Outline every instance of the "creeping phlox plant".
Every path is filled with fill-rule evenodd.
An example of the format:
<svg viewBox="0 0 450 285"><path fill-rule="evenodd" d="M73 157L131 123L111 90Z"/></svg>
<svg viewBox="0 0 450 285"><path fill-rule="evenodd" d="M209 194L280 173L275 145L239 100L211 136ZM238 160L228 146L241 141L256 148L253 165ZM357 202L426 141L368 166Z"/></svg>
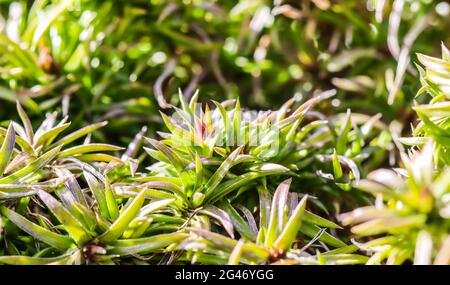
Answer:
<svg viewBox="0 0 450 285"><path fill-rule="evenodd" d="M319 265L363 264L450 264L450 52L445 46L449 33L450 5L445 1L411 0L326 1L194 1L96 1L92 0L18 1L0 2L0 264L238 264L255 265L278 264ZM440 47L441 58L430 56Z"/></svg>
<svg viewBox="0 0 450 285"><path fill-rule="evenodd" d="M450 190L448 142L449 129L448 122L449 113L448 108L450 70L450 59L448 49L442 45L442 59L419 55L420 62L425 66L425 70L421 69L421 79L423 86L418 93L418 97L425 93L433 97L429 104L416 104L414 108L418 114L419 122L413 131L413 137L400 138L400 142L416 146L407 153L401 153L402 159L402 168L377 170L369 174L366 180L361 181L355 186L374 195L378 198L374 205L356 209L351 212L340 215L343 224L353 224L352 232L360 237L372 236L376 238L360 244L361 248L373 254L369 260L370 264L378 264L385 261L389 264L400 264L406 262L413 262L417 264L450 264Z"/></svg>
<svg viewBox="0 0 450 285"><path fill-rule="evenodd" d="M365 121L355 119L350 112L329 120L323 115L311 110L315 105L335 94L334 89L318 94L300 105L298 98L290 99L280 110L257 113L241 109L239 101L222 103L214 102L214 108L198 105L196 96L188 103L180 92L181 108L174 107L173 116L161 114L169 133L160 133L161 140L146 138L140 132L121 158L105 153L111 151L116 153L121 149L111 145L91 143L89 134L106 123L91 125L58 139L58 135L70 126L66 118L58 122L56 113L50 114L35 133L27 116L18 103L18 110L24 126L11 122L9 129L1 129L1 157L3 174L0 183L2 203L0 210L2 218L1 228L3 247L0 262L16 264L147 263L199 262L204 263L241 263L256 264L277 262L314 263L362 263L366 258L352 254L357 248L346 244L339 236L339 226L330 220L339 209L317 197L328 197L331 201L346 196L350 204L364 204L369 197L351 188L351 182L360 180L360 171L366 163L375 161L383 150L378 144L390 144L377 115ZM156 162L147 167L148 172L139 171L139 159L133 158L142 139L152 146L143 148ZM74 142L87 135L83 144L70 147ZM297 191L287 194L291 180ZM217 245L226 245L222 251Z"/></svg>

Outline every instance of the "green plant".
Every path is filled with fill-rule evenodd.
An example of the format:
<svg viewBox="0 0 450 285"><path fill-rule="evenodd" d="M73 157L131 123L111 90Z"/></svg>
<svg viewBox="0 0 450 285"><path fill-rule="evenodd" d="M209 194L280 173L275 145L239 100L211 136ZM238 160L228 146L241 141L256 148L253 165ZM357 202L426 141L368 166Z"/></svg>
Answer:
<svg viewBox="0 0 450 285"><path fill-rule="evenodd" d="M106 122L90 125L61 137L61 134L71 125L67 121L67 117L57 122L57 113L51 113L35 131L29 118L19 103L17 103L17 109L23 125L12 121L7 129L0 128L0 140L1 144L0 155L0 187L1 191L0 199L8 199L31 195L38 189L51 189L65 182L65 169L59 171L59 167L64 168L64 164L69 164L73 161L83 161L88 163L120 161L115 157L102 152L117 151L122 148L107 144L90 143L90 134L97 129L104 126ZM86 136L85 143L69 147L74 142Z"/></svg>
<svg viewBox="0 0 450 285"><path fill-rule="evenodd" d="M417 104L412 108L416 111L420 121L414 129L411 137L401 138L400 141L408 145L421 146L425 144L431 138L433 142L433 153L434 163L441 168L450 165L449 146L450 146L448 133L449 127L449 122L448 117L449 113L450 85L450 51L442 44L442 59L419 54L418 57L419 61L425 66L425 70L419 67L421 75L422 88L418 92L416 96L423 96L425 93L432 97L428 104Z"/></svg>
<svg viewBox="0 0 450 285"><path fill-rule="evenodd" d="M450 53L443 42L441 58L431 56L448 36L450 6L444 1L415 0L275 1L154 0L110 1L64 0L15 1L8 0L0 2L0 264L383 264L450 264L449 105Z"/></svg>
<svg viewBox="0 0 450 285"><path fill-rule="evenodd" d="M418 264L450 264L450 245L449 186L448 125L448 103L449 93L448 86L450 75L450 56L448 50L442 45L442 59L435 58L423 55L418 56L419 60L426 67L426 71L420 68L422 87L418 92L418 96L427 92L432 98L429 104L416 104L414 108L420 120L413 132L413 136L400 138L400 142L423 149L420 151L413 148L408 155L401 152L403 167L395 170L381 169L370 173L367 180L360 181L356 187L374 194L377 198L375 205L357 209L341 215L341 219L344 224L353 224L352 232L360 237L384 235L360 245L360 247L374 254L367 263L378 264L385 260L389 264L401 264L408 261Z"/></svg>
<svg viewBox="0 0 450 285"><path fill-rule="evenodd" d="M220 103L215 102L216 108L212 109L207 105L203 111L197 103L197 95L188 104L180 93L182 109L176 108L175 116L171 117L161 114L170 133L161 133L162 141L147 139L155 149L146 148L147 153L160 162L149 167L150 171L149 175L135 178L138 182L148 182L149 188L154 184L169 192L187 209L215 203L236 190L242 193L251 188L252 182L268 175L269 181L274 176L274 181L279 182L279 175L290 175L302 180L315 182L314 194L319 193L321 188L325 192L337 192L343 195L341 189L351 191L350 184L354 179L359 180L360 172L357 163L361 165L377 153L383 156L383 145L388 144L391 138L383 132L384 126L378 122L377 116L369 120L352 123L352 118L358 120L349 113L332 121L308 119L322 116L317 113L308 113L312 107L335 92L327 91L294 108L295 99L291 99L277 111L269 112L254 112L241 110L239 100L231 110L232 102ZM168 184L159 184L163 180ZM305 124L304 120L310 121Z"/></svg>
<svg viewBox="0 0 450 285"><path fill-rule="evenodd" d="M71 183L61 187L56 187L52 190L58 198L42 190L36 191L40 201L33 199L22 199L15 205L16 211L2 205L0 209L2 214L8 221L4 227L5 234L6 252L12 255L0 256L0 263L15 264L71 264L92 263L96 264L135 263L139 261L139 254L157 253L170 244L179 242L188 235L181 233L174 233L155 235L146 235L142 229L142 224L151 222L150 214L170 204L174 200L165 200L149 203L144 206L146 192L142 191L135 197L124 196L116 197L107 179L101 174L90 169L84 171L83 176L89 186L87 191L82 191L73 177ZM10 236L20 235L20 230L28 234L18 245L14 239L9 240Z"/></svg>
<svg viewBox="0 0 450 285"><path fill-rule="evenodd" d="M216 103L216 109L201 109L196 96L188 104L180 93L182 109L175 108L177 116L162 115L170 133L160 133L162 140L146 139L155 149L146 148L147 153L159 161L149 166L150 173L136 172L139 161L133 158L143 134L138 134L121 159L102 153L121 149L110 145L86 143L69 148L64 147L105 124L103 123L88 126L56 141L57 135L69 126L65 120L56 124L56 113L50 115L35 134L28 118L18 103L18 108L24 127L13 122L8 130L2 130L2 165L19 160L22 153L13 149L14 141L30 156L42 156L17 172L3 178L0 182L17 182L17 184L0 184L0 188L6 189L2 197L8 200L1 208L3 219L4 256L0 258L1 263L114 263L142 261L138 254L149 256L149 261L168 262L177 257L176 245L186 238L193 238L200 232L213 230L217 236L224 230L233 238L236 232L249 242L258 242L243 219L229 203L238 203L258 191L267 205L270 188L285 176L292 176L298 185L305 181L315 181L310 194L355 197L355 203L364 203L365 196L351 190L349 186L360 174L357 164L351 159L362 162L369 158L374 149L364 142L364 138L378 139L380 133L371 129L377 121L375 117L360 128L352 124L350 113L334 122L309 119L319 115L310 110L313 106L333 95L335 91L328 91L318 95L294 108L295 99L289 100L279 111L254 113L240 110L239 102ZM313 209L331 217L333 210L312 195L310 201L315 206L306 212L304 199L295 210L296 214L289 219L298 195L307 193L291 194L287 205L289 181L281 184L275 195L272 213L287 213L286 217L279 216L278 226L261 224L259 232L259 245L264 238L267 252L289 251L298 230L308 238L336 247L342 247L346 245L332 234L322 231L320 227L339 228L335 224L313 213ZM350 256L340 261L323 258L316 262L351 263L361 259ZM9 239L22 232L29 234L22 240ZM303 226L299 224L299 216L304 216ZM366 155L357 159L366 146ZM358 146L348 151L346 145ZM218 227L210 228L211 223L216 223ZM276 236L281 236L280 241L275 242Z"/></svg>
<svg viewBox="0 0 450 285"><path fill-rule="evenodd" d="M256 222L249 209L241 206L237 208L244 213L245 218L226 200L219 204L219 208L208 207L205 212L219 212L224 210L230 216L230 222L241 235L241 239L237 240L208 230L204 228L190 228L192 236L183 241L177 248L188 250L181 258L181 260L204 263L221 264L228 262L228 264L316 264L353 264L364 263L367 259L366 257L352 254L357 248L353 246L349 246L325 231L326 228L339 229L339 226L306 210L307 194L299 202L297 193L288 194L291 178L281 183L277 188L271 202L269 190L263 185L258 187L259 199L259 229L257 229ZM317 242L323 242L322 246L318 244L313 255L307 252ZM328 250L327 246L339 248L334 250ZM303 237L298 238L299 231ZM322 253L318 248L323 248Z"/></svg>
<svg viewBox="0 0 450 285"><path fill-rule="evenodd" d="M400 264L409 261L419 264L448 264L450 260L450 246L449 185L449 171L447 167L441 171L436 171L432 161L432 145L429 141L421 152L415 152L409 158L405 153L402 157L403 168L393 170L383 169L377 170L368 175L368 179L360 181L357 186L360 189L376 195L378 200L374 205L356 209L339 217L344 225L353 224L352 232L360 237L377 237L359 245L360 248L373 254L368 261L368 264L379 264L385 260L388 264Z"/></svg>
<svg viewBox="0 0 450 285"><path fill-rule="evenodd" d="M179 103L176 94L179 87L189 99L197 88L201 88L202 99L221 101L239 96L243 105L258 108L272 106L278 107L296 93L307 93L315 89L340 88L333 105L327 104L323 109L344 112L349 108L356 112L382 113L387 120L410 116L410 96L417 87L416 72L409 62L412 52L432 53L442 39L447 39L448 17L438 9L439 1L332 1L276 2L264 0L248 3L244 1L186 1L178 3L166 0L149 2L140 0L112 2L108 1L67 0L63 1L3 1L0 5L0 47L4 54L0 59L1 86L0 98L13 103L18 99L37 119L46 111L55 109L76 114L71 121L78 127L86 123L114 118L108 126L101 131L113 139L116 132L121 134L115 143L127 144L142 124L151 124L152 129L159 129L153 123L158 122L157 108ZM14 118L15 114L8 111L0 119Z"/></svg>

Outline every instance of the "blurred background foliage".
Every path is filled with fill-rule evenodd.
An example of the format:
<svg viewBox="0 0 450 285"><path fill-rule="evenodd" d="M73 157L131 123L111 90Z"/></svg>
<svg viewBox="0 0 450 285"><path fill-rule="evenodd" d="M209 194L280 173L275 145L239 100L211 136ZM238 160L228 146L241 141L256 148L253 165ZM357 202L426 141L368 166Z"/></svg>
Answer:
<svg viewBox="0 0 450 285"><path fill-rule="evenodd" d="M97 134L97 139L123 145L130 142L143 125L150 125L149 132L161 129L158 108L165 108L171 104L178 105L178 88L189 98L199 88L201 100L221 100L239 97L243 106L261 109L275 109L294 95L308 99L313 90L323 90L336 86L339 91L337 97L320 105L320 111L330 115L345 112L347 108L370 115L381 113L386 123L398 118L402 122L409 122L414 114L410 106L419 84L415 52L433 55L439 55L441 41L449 45L449 4L445 1L421 0L340 0L287 1L277 0L222 1L200 0L168 1L163 0L101 1L68 0L58 1L33 1L0 1L0 121L4 127L8 120L16 116L14 106L16 99L22 103L32 119L52 110L59 110L65 115L71 114L72 127L80 127L92 122L111 120L110 124Z"/></svg>
<svg viewBox="0 0 450 285"><path fill-rule="evenodd" d="M120 254L131 253L117 238L145 235L170 232L184 227L186 214L201 205L207 206L211 217L218 216L225 230L234 233L225 217L214 204L239 187L232 201L244 204L248 213L259 203L270 204L267 193L278 185L286 197L292 181L274 177L263 181L258 189L259 197L245 193L252 180L270 174L293 175L292 189L303 187L313 200L313 205L329 218L338 213L344 226L353 225L352 234L363 237L385 233L393 236L379 241L389 249L376 253L367 263L379 263L388 255L388 264L415 259L433 243L442 248L448 261L448 196L441 195L449 189L448 152L448 49L442 49L442 59L436 59L444 45L450 46L450 6L447 0L341 0L281 1L248 0L232 1L195 0L172 1L156 0L100 1L72 0L0 1L0 125L3 134L2 163L5 173L24 167L1 180L6 188L19 177L23 183L31 172L36 183L45 178L54 178L45 165L73 168L77 176L83 171L82 187L89 186L86 196L105 201L98 209L107 222L100 224L84 210L73 215L87 216L86 224L94 229L74 239L81 251L91 248L94 237L111 246ZM264 114L255 121L264 123L267 138L274 123L286 124L281 141L284 150L273 157L258 156L267 147L267 143L254 148L219 148L208 145L214 135L210 115L195 117L195 124L184 130L191 139L193 131L207 136L200 153L197 146L176 148L183 138L176 135L186 124L175 124L166 116L160 117L159 110L168 113L171 105L180 106L191 116L197 99L204 103L204 113L223 117L214 123L228 132L226 120L233 117L233 129L241 131L239 111L281 109L268 117ZM144 195L132 200L120 216L118 210L124 198L135 197L127 190L150 186L155 181L178 195L155 196L167 200L157 208L175 201L179 203L164 222L161 215L153 217L138 230L124 234L126 226L143 207ZM146 154L136 155L143 137L156 138L158 130L162 141L146 139L155 149L145 149L156 163L147 163L148 174L142 174L138 168ZM180 247L185 249L210 239L223 242L223 237L214 232L195 230L200 240L190 239ZM18 250L9 245L8 254L35 254L32 239L18 240ZM88 162L103 168L106 174L97 173L101 186L84 172ZM423 154L408 158L401 143L423 150ZM120 150L111 144L128 147L121 159L99 152ZM300 215L306 204L295 197L288 206ZM23 221L5 204L0 210L10 220ZM337 236L335 223L318 219L321 225L330 229L331 238ZM382 167L398 166L399 155L402 162L396 171L406 177L394 177L394 170L373 170ZM63 146L85 136L84 144L60 151ZM209 220L199 216L195 222L203 229L211 228ZM59 236L63 250L74 246L66 237ZM251 235L261 235L269 225L262 223ZM26 197L15 210L24 212L30 200ZM324 233L313 231L306 235L314 242ZM144 242L165 241L168 236L150 237ZM51 143L66 128L73 133ZM173 233L173 242L186 238L185 233ZM353 188L361 177L363 182L356 188L376 195L372 197ZM334 246L355 252L355 247L348 248L334 239ZM233 204L216 204L234 214ZM281 235L283 243L282 252L293 244ZM110 195L110 189L122 195L117 203ZM46 194L37 193L44 202L55 204ZM238 251L245 247L239 242L228 240ZM270 261L273 253L263 252L263 263ZM287 231L295 234L300 227L297 222ZM434 163L445 172L441 175L434 174ZM112 172L113 162L127 165ZM75 156L81 161L74 165L66 156ZM253 248L261 245L261 240L251 240ZM104 125L103 120L110 123L90 136L91 132ZM423 147L428 136L436 141ZM303 116L305 125L295 134ZM287 203L278 197L272 205ZM299 106L298 112L289 113L292 106ZM21 119L23 127L9 121ZM372 251L374 242L362 246ZM26 187L50 187L40 183ZM153 218L167 224L151 224ZM120 180L137 173L137 178ZM426 259L435 258L441 264L440 254ZM350 262L367 262L364 257ZM186 254L181 260L195 260ZM8 235L16 233L7 225ZM12 191L12 197L24 194ZM179 193L187 199L177 200ZM242 164L230 170L237 161ZM168 247L164 242L157 249ZM373 202L374 206L359 207Z"/></svg>

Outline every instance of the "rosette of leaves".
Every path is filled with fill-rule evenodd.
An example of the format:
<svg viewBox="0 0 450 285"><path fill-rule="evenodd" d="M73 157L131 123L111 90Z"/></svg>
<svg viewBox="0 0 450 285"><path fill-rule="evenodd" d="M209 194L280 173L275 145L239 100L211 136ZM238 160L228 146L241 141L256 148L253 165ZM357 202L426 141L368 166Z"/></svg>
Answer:
<svg viewBox="0 0 450 285"><path fill-rule="evenodd" d="M315 112L310 112L319 120L311 122L301 130L312 131L304 139L300 146L308 150L300 163L301 167L295 169L302 181L301 187L310 187L317 190L310 194L316 196L329 208L333 208L332 204L339 204L342 209L350 209L362 204L370 203L365 195L362 195L352 187L352 183L359 181L361 177L365 177L369 171L380 166L388 160L391 164L395 162L394 147L390 130L381 120L381 113L372 116L348 111L345 113L327 117ZM308 128L314 126L312 130Z"/></svg>
<svg viewBox="0 0 450 285"><path fill-rule="evenodd" d="M188 103L180 92L181 109L177 107L173 116L161 115L170 133L160 133L163 140L147 139L154 149L146 148L147 153L159 162L149 166L150 174L134 178L139 182L145 182L148 187L161 190L177 199L179 205L186 209L195 209L203 205L212 204L233 193L243 193L255 186L261 177L267 177L269 183L279 184L281 176L289 175L295 177L295 183L304 184L314 195L321 192L330 193L337 199L361 195L360 191L352 191L351 182L360 178L360 167L368 162L376 163L385 153L385 147L390 141L390 137L386 132L385 127L379 120L379 116L369 117L348 113L343 116L327 119L325 115L311 111L312 107L335 93L333 90L322 93L299 105L295 98L288 101L278 111L253 112L241 109L239 102L227 101L223 103L214 102L215 108L211 109L208 104L203 108L197 102L197 95Z"/></svg>
<svg viewBox="0 0 450 285"><path fill-rule="evenodd" d="M4 246L1 251L0 263L11 264L141 264L152 261L156 263L163 259L165 248L172 244L176 244L187 237L186 233L176 232L157 234L146 230L153 221L165 215L158 212L171 211L166 209L174 200L162 200L146 203L146 190L134 196L116 195L113 190L114 185L110 183L107 176L82 163L80 167L83 171L82 177L71 176L67 183L59 187L53 187L51 193L41 190L36 190L36 196L23 198L0 206L0 211L3 222L3 240ZM87 189L83 189L79 186L82 181L87 184Z"/></svg>
<svg viewBox="0 0 450 285"><path fill-rule="evenodd" d="M364 239L371 238L366 242L361 244L357 243L360 248L372 255L367 264L400 264L412 262L416 264L450 264L450 198L450 181L449 176L450 170L446 167L437 172L432 160L433 147L432 142L428 142L421 151L416 151L408 155L402 154L403 169L380 169L369 174L368 178L359 182L356 186L360 189L371 193L377 197L376 205L363 207L341 215L340 219L344 225L352 225L352 232L359 238Z"/></svg>
<svg viewBox="0 0 450 285"><path fill-rule="evenodd" d="M90 163L119 161L121 160L104 152L118 151L122 148L113 145L105 144L90 143L90 134L105 125L107 122L92 124L64 136L60 135L70 126L67 116L58 122L56 112L47 115L47 117L38 128L34 130L29 118L18 102L16 108L23 124L11 121L7 129L0 127L0 199L11 199L30 195L35 193L37 189L44 190L49 190L67 181L63 172L71 172L64 168L65 164L74 159ZM70 147L72 143L82 138L86 136L85 143Z"/></svg>
<svg viewBox="0 0 450 285"><path fill-rule="evenodd" d="M60 138L62 132L70 126L66 118L58 122L56 113L49 114L37 130L33 130L30 120L19 103L18 110L24 126L12 121L7 129L0 128L1 147L0 152L1 164L0 190L2 202L0 206L1 225L0 237L2 244L0 263L17 264L68 264L91 263L114 263L118 256L130 256L159 249L184 238L184 234L163 235L148 239L152 235L144 232L153 220L149 215L172 203L173 199L144 204L146 197L145 191L132 195L119 195L113 190L117 182L122 182L120 177L131 175L132 171L125 162L132 164L133 147L129 147L122 160L104 152L121 150L113 145L89 143L89 138L82 144L71 147L65 147L105 125L105 122L87 126ZM154 220L164 219L164 215L157 213Z"/></svg>
<svg viewBox="0 0 450 285"><path fill-rule="evenodd" d="M240 205L232 206L228 200L222 201L218 206L229 215L229 223L235 226L241 237L239 240L211 231L206 224L190 227L191 236L179 244L178 248L186 251L179 257L179 261L188 261L192 263L209 264L351 264L364 263L368 258L352 253L358 249L354 246L348 246L344 243L326 231L327 228L337 230L339 226L314 214L306 209L306 203L309 195L303 195L300 201L298 193L289 193L291 178L281 183L277 188L272 199L270 193L265 186L258 187L259 201L258 209L259 217L255 218L249 209ZM333 247L338 249L331 250L327 247ZM258 228L256 219L259 220Z"/></svg>
<svg viewBox="0 0 450 285"><path fill-rule="evenodd" d="M439 167L444 167L450 165L450 157L449 153L450 141L450 134L449 136L450 124L449 118L450 112L450 51L442 44L442 58L436 58L421 54L417 54L420 62L425 68L418 67L420 72L421 78L422 88L418 91L417 96L425 96L427 94L432 97L428 104L417 104L413 107L417 114L420 120L413 130L412 137L402 138L399 140L408 145L412 145L421 147L431 138L433 142L433 153L434 163Z"/></svg>

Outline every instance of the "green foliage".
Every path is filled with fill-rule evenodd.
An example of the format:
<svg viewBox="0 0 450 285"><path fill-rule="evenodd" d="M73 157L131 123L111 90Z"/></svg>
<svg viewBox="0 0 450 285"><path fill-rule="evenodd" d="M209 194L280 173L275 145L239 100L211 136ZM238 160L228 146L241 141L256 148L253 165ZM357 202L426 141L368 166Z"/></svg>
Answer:
<svg viewBox="0 0 450 285"><path fill-rule="evenodd" d="M2 158L5 174L0 180L3 199L8 201L0 210L6 222L3 231L5 246L0 262L12 264L24 263L75 264L86 263L117 264L122 262L139 263L139 255L151 255L150 261L163 262L167 253L182 260L192 252L194 256L191 263L202 259L203 249L197 236L214 236L233 249L238 244L236 233L245 242L232 254L242 256L241 250L248 249L255 252L245 256L243 263L274 263L291 251L295 256L285 262L346 264L363 262L364 257L351 254L351 250L340 256L323 249L323 256L317 261L318 252L303 260L306 249L317 241L339 248L348 246L324 228L339 229L338 225L311 211L327 216L332 210L311 195L311 208L306 210L307 193L328 196L344 196L352 182L360 177L359 167L352 159L355 153L344 151L337 155L335 143L344 146L358 143L363 150L367 146L359 140L379 136L380 132L367 130L376 121L366 122L361 128L367 131L363 133L356 124L352 127L350 113L334 122L314 121L304 124L312 107L336 93L332 90L324 92L301 104L292 98L279 111L254 113L241 110L239 102L217 103L214 109L196 104L196 95L188 104L181 93L182 109L175 108L173 117L162 114L170 133L161 133L162 141L146 138L154 149L146 148L147 153L158 161L148 167L149 173L135 172L135 159L126 155L120 159L103 152L121 150L111 145L89 143L89 138L81 145L65 148L105 124L91 125L58 139L58 135L68 127L67 119L57 122L57 113L50 114L38 130L34 132L27 115L18 103L18 110L24 126L12 122L9 128L2 131ZM231 203L240 203L259 192L260 206L267 212L260 222L260 229L255 233L256 221L245 202L239 208L245 219ZM279 183L284 176L292 176L298 186L311 179L316 172L321 174L313 180L313 188L291 194L287 193L292 179L282 182L275 192L272 203L268 202L271 186ZM298 251L297 233L303 234L304 249ZM357 203L361 193L356 192L346 196ZM28 234L28 238L16 240L15 236L21 232ZM176 254L185 247L190 247L185 256ZM370 160L372 151L368 150L365 158L360 161ZM126 152L131 153L138 142L135 141ZM334 173L339 171L339 182L333 180ZM27 163L21 169L14 171L21 163ZM241 262L239 257L234 257L234 263ZM224 230L231 238L222 236Z"/></svg>
<svg viewBox="0 0 450 285"><path fill-rule="evenodd" d="M410 115L410 108L405 108L411 101L413 92L418 88L417 73L411 63L414 52L433 53L440 41L448 39L449 18L438 11L438 1L379 0L333 2L328 0L291 2L261 0L255 1L182 1L101 1L68 0L64 1L4 1L0 4L1 98L14 104L18 99L37 120L46 111L58 109L65 115L74 114L72 121L77 128L92 122L114 119L101 133L116 143L127 144L143 123L158 131L157 106L178 105L177 91L180 87L189 99L198 87L204 99L220 101L239 97L244 106L256 108L279 107L295 93L306 94L315 89L340 88L334 105L328 103L324 108L345 112L350 107L354 112L381 113L389 120ZM0 119L11 119L15 114L8 111ZM103 143L107 140L98 134Z"/></svg>
<svg viewBox="0 0 450 285"><path fill-rule="evenodd" d="M449 114L445 107L448 103L449 93L448 87L450 76L449 52L446 47L442 45L442 59L421 55L417 56L426 69L421 71L421 81L423 85L418 94L428 93L432 98L429 104L415 105L414 109L417 113L420 121L413 131L413 137L401 138L401 142L421 148L423 150L412 149L409 155L402 153L403 168L393 170L379 169L369 174L367 180L360 181L356 186L375 195L377 199L376 205L363 207L341 215L342 223L347 224L355 224L351 231L359 237L384 235L360 245L362 249L370 251L374 253L367 263L378 264L386 260L387 264L401 264L406 261L410 261L416 264L450 264L450 239L449 192L450 188L448 150L448 144L446 140L448 133L447 123Z"/></svg>
<svg viewBox="0 0 450 285"><path fill-rule="evenodd" d="M228 259L228 264L318 264L355 264L364 263L367 258L353 253L357 247L347 247L345 243L334 237L325 231L327 227L335 229L339 226L305 210L308 195L304 196L299 202L296 193L289 193L290 179L281 183L276 190L271 203L268 199L269 193L267 189L259 188L260 202L260 209L264 208L265 213L261 212L259 229L256 228L256 222L252 216L246 215L247 221L230 205L228 201L224 202L226 211L230 213L231 221L234 225L241 225L237 228L240 233L246 231L253 232L250 239L243 233L243 239L237 240L203 229L193 228L189 229L194 235L182 242L178 248L188 250L187 257L192 255L192 261L202 260L207 256L222 256L224 260ZM334 250L327 250L326 246L319 246L324 248L322 254L317 248L315 254L309 254L308 249L318 241L320 241L329 246L336 247L343 249L345 253L339 254ZM298 231L303 235L302 239L297 239ZM251 212L246 208L239 208L243 212ZM261 218L266 215L266 219Z"/></svg>
<svg viewBox="0 0 450 285"><path fill-rule="evenodd" d="M1 1L0 13L0 264L332 264L450 264L450 168L449 144L450 54L447 47L450 8L445 1L405 0L330 1L326 0L300 1L167 1L106 1L64 0L56 1ZM440 45L441 58L434 57Z"/></svg>
<svg viewBox="0 0 450 285"><path fill-rule="evenodd" d="M416 264L448 264L450 260L449 234L450 218L449 213L450 205L448 199L450 186L449 170L446 168L439 172L435 171L432 159L432 145L429 141L421 152L416 152L409 157L404 155L402 160L404 168L393 170L383 169L377 170L368 175L368 179L360 182L356 187L376 195L378 199L375 205L363 207L341 215L341 219L344 225L353 224L352 232L361 237L383 235L359 245L361 249L369 251L373 254L367 263L372 264L378 264L385 261L389 264L401 264L407 261L412 261Z"/></svg>
<svg viewBox="0 0 450 285"><path fill-rule="evenodd" d="M431 137L434 146L433 153L434 163L440 167L444 167L450 164L448 131L449 127L448 114L449 116L448 100L450 97L450 53L446 47L442 44L442 58L436 58L420 54L418 56L419 61L424 65L425 69L419 68L421 75L422 88L418 91L417 96L426 96L422 94L427 94L432 97L429 104L417 104L413 107L420 119L420 123L413 129L413 137L404 138L400 141L408 145L423 146Z"/></svg>

